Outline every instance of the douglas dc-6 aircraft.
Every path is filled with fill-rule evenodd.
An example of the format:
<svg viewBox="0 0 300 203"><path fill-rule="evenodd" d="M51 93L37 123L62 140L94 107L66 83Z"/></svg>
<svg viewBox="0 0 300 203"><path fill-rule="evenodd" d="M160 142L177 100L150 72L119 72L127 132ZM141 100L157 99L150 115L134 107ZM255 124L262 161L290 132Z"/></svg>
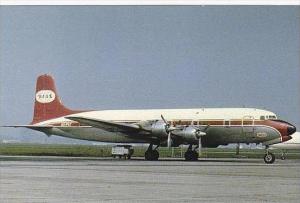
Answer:
<svg viewBox="0 0 300 203"><path fill-rule="evenodd" d="M185 160L198 160L198 155L197 148L200 152L201 147L208 147L213 148L231 143L261 143L266 146L266 153L263 160L267 163L274 163L275 157L268 149L269 145L283 142L289 140L296 129L292 124L278 119L275 114L269 111L251 108L206 108L184 109L158 109L136 110L106 110L98 111L70 110L64 106L58 96L52 76L46 74L39 76L37 80L33 121L28 125L23 125L5 126L8 127L24 127L43 132L49 135L55 135L78 139L104 142L123 143L148 143L150 144L145 154L145 160L158 160L159 154L156 149L160 146L178 146L182 144L189 146L185 154Z"/></svg>

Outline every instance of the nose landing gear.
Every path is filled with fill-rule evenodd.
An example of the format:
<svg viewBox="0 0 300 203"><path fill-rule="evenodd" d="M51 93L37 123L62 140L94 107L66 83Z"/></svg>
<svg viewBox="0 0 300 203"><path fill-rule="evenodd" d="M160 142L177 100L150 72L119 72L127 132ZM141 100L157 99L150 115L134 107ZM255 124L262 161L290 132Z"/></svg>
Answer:
<svg viewBox="0 0 300 203"><path fill-rule="evenodd" d="M274 163L275 159L275 155L273 153L269 152L269 147L267 144L266 149L266 153L264 157L264 162L268 164L270 164Z"/></svg>

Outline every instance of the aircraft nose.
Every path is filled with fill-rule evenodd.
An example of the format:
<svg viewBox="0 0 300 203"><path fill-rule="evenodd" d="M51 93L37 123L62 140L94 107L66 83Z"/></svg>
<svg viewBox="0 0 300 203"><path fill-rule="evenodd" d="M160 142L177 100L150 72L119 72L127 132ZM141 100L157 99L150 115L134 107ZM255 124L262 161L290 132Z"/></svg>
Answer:
<svg viewBox="0 0 300 203"><path fill-rule="evenodd" d="M289 125L287 128L287 134L290 135L291 135L296 132L296 127L292 125Z"/></svg>
<svg viewBox="0 0 300 203"><path fill-rule="evenodd" d="M271 122L271 126L278 130L280 132L281 136L282 142L285 141L290 140L292 137L290 135L296 132L296 127L292 124L288 122L282 120L277 120L279 119L270 121L268 122Z"/></svg>

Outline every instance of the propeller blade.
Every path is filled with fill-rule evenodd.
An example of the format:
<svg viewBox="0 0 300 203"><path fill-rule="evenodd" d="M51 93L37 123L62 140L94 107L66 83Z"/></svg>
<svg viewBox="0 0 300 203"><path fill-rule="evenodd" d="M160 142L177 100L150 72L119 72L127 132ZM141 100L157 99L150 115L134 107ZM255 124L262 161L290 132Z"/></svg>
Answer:
<svg viewBox="0 0 300 203"><path fill-rule="evenodd" d="M164 123L165 123L165 127L166 133L167 133L171 132L169 131L170 125L167 121L163 116L162 114L161 117Z"/></svg>
<svg viewBox="0 0 300 203"><path fill-rule="evenodd" d="M163 116L162 114L161 117L165 124L169 124L168 123Z"/></svg>
<svg viewBox="0 0 300 203"><path fill-rule="evenodd" d="M172 144L171 142L172 142L171 138L171 134L169 131L168 135L167 144L168 148L170 148Z"/></svg>
<svg viewBox="0 0 300 203"><path fill-rule="evenodd" d="M198 151L199 157L201 155L202 151L202 146L201 137L200 135L198 142L199 140L198 147Z"/></svg>
<svg viewBox="0 0 300 203"><path fill-rule="evenodd" d="M208 125L201 131L205 132L206 132L206 131L210 126L211 125Z"/></svg>

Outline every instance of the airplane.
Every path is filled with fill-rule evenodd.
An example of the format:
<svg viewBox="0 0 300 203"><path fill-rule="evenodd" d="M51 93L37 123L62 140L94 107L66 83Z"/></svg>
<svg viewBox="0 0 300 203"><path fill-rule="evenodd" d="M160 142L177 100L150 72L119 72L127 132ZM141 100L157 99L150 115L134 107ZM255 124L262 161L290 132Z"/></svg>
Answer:
<svg viewBox="0 0 300 203"><path fill-rule="evenodd" d="M281 159L284 160L286 159L286 156L287 150L300 150L300 132L295 132L294 134L290 135L293 138L289 140L281 143L271 145L270 148L271 149L278 149L282 150Z"/></svg>
<svg viewBox="0 0 300 203"><path fill-rule="evenodd" d="M269 152L269 145L279 143L292 139L290 135L296 131L296 127L290 123L278 119L275 113L265 110L253 108L204 108L182 109L151 109L129 110L103 110L99 111L89 110L72 110L64 106L57 93L54 80L51 75L45 74L37 78L35 98L33 119L31 123L27 125L9 125L3 127L23 127L42 132L49 136L54 135L84 140L117 143L148 143L149 146L145 153L145 159L153 161L158 160L159 156L157 148L161 146L174 147L181 145L188 145L188 148L184 155L186 161L193 161L197 160L202 147L215 148L221 145L226 145L232 143L261 143L265 145L265 154L264 159L265 163L270 164L275 161L275 157L273 153Z"/></svg>

